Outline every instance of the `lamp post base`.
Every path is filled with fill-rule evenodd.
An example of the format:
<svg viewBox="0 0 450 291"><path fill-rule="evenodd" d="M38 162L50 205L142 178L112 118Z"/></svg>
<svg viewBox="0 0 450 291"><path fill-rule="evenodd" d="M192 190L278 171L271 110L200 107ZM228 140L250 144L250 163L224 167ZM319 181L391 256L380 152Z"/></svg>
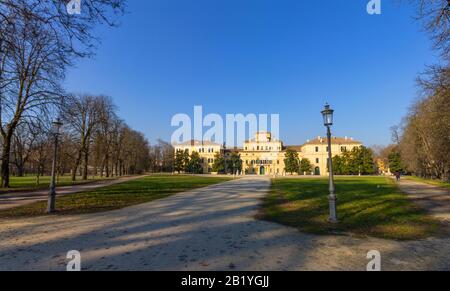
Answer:
<svg viewBox="0 0 450 291"><path fill-rule="evenodd" d="M330 213L329 222L332 223L339 223L339 221L337 217L336 202L337 200L336 195L330 195L329 198L329 203Z"/></svg>

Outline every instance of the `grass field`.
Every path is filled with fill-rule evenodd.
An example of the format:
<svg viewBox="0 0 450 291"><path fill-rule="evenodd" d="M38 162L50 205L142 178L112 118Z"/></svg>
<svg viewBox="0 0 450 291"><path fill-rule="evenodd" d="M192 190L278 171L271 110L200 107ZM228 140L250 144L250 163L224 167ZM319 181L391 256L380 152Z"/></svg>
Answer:
<svg viewBox="0 0 450 291"><path fill-rule="evenodd" d="M338 212L340 223L335 225L328 223L328 179L274 179L271 192L264 202L261 218L267 220L298 228L302 231L317 234L351 233L390 239L407 240L425 238L437 232L440 225L438 221L430 217L422 210L416 207L397 187L391 179L380 177L346 178L336 178L336 185L338 197Z"/></svg>
<svg viewBox="0 0 450 291"><path fill-rule="evenodd" d="M223 177L161 176L150 176L142 179L127 182L99 189L89 192L57 197L56 206L59 215L89 213L106 211L118 209L151 201L169 196L173 194L230 180L230 178ZM0 218L16 218L40 216L45 215L46 203L47 202L43 201L11 209L0 211Z"/></svg>
<svg viewBox="0 0 450 291"><path fill-rule="evenodd" d="M450 189L450 182L444 182L440 180L434 180L422 178L414 176L408 176L403 178L405 179L420 182L432 185L441 187L448 188Z"/></svg>
<svg viewBox="0 0 450 291"><path fill-rule="evenodd" d="M6 192L25 191L29 191L42 189L49 188L51 176L43 176L39 178L39 185L37 185L37 181L36 176L26 176L24 177L10 177L10 188L6 189L7 188L0 188L0 194ZM58 177L58 181L57 186L68 186L72 185L88 183L104 179L106 179L105 177L101 178L102 177L94 177L90 176L87 181L82 181L81 177L77 177L77 182L73 183L70 175L65 175L67 176L62 176Z"/></svg>

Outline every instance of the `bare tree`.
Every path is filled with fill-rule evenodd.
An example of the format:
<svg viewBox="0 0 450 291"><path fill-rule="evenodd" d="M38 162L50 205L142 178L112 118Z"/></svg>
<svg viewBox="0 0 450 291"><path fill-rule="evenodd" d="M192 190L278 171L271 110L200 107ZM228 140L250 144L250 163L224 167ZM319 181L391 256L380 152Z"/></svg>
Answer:
<svg viewBox="0 0 450 291"><path fill-rule="evenodd" d="M165 142L159 139L156 144L150 147L150 167L152 172L173 172L173 168L175 152L173 146L169 143Z"/></svg>
<svg viewBox="0 0 450 291"><path fill-rule="evenodd" d="M450 0L414 0L413 3L417 3L418 9L418 19L422 20L424 24L424 27L431 37L434 43L435 49L441 51L444 58L449 62L450 50Z"/></svg>
<svg viewBox="0 0 450 291"><path fill-rule="evenodd" d="M31 119L47 111L47 107L58 102L61 90L57 81L64 76L64 62L60 50L55 42L51 40L51 35L36 23L23 17L22 21L15 19L15 34L8 34L6 39L7 43L5 47L6 54L2 71L2 96L0 96L0 133L3 141L2 156L2 187L9 187L9 171L11 144L13 136L17 127L23 118Z"/></svg>
<svg viewBox="0 0 450 291"><path fill-rule="evenodd" d="M84 1L82 17L74 17L66 13L66 1L26 0L0 0L0 134L2 138L2 147L1 186L9 188L9 173L11 144L13 136L22 118L36 118L37 113L50 112L53 105L58 104L62 92L60 84L64 77L66 67L72 64L77 57L84 57L93 54L95 36L91 33L95 24L100 23L114 24L110 19L108 11L118 13L122 12L124 0L90 0Z"/></svg>
<svg viewBox="0 0 450 291"><path fill-rule="evenodd" d="M87 181L88 175L88 171L89 157L92 137L98 126L98 122L100 114L100 108L101 104L99 102L98 97L89 95L77 95L70 98L63 110L64 121L67 126L67 129L72 132L74 139L78 141L74 163L72 167L72 180L75 182L77 171L83 161L82 179Z"/></svg>
<svg viewBox="0 0 450 291"><path fill-rule="evenodd" d="M94 139L95 149L97 164L100 165L100 175L106 174L106 177L110 177L111 173L110 169L110 165L112 153L112 148L114 140L114 135L116 134L118 118L115 112L115 107L110 97L103 96L99 96L99 110L98 127Z"/></svg>
<svg viewBox="0 0 450 291"><path fill-rule="evenodd" d="M48 135L44 135L40 134L35 141L32 148L30 155L30 162L33 164L34 172L36 175L36 184L39 185L41 176L45 175L46 169L50 162L51 153L52 149L52 144L49 140Z"/></svg>
<svg viewBox="0 0 450 291"><path fill-rule="evenodd" d="M26 120L21 122L18 126L16 131L13 136L12 147L12 157L13 155L12 163L15 167L17 171L17 176L22 177L25 175L26 165L29 160L34 148L35 144L39 139L40 136L45 136L47 133L47 129L43 126L42 122L33 120L27 121Z"/></svg>
<svg viewBox="0 0 450 291"><path fill-rule="evenodd" d="M450 69L434 70L427 80L421 82L426 96L415 103L404 123L400 146L403 161L410 171L420 176L431 178L439 178L445 180L450 179L450 85Z"/></svg>

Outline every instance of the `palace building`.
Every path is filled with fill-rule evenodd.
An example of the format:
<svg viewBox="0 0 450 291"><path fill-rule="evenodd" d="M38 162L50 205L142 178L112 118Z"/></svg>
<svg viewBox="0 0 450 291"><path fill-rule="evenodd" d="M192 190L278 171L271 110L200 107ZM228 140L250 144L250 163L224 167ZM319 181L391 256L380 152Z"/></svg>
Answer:
<svg viewBox="0 0 450 291"><path fill-rule="evenodd" d="M191 141L173 146L176 152L181 150L189 153L198 152L202 160L203 170L205 174L211 173L213 164L217 153L221 153L227 158L235 151L239 154L243 163L243 174L248 175L278 175L282 176L286 175L284 162L286 151L289 149L296 151L301 159L307 158L313 166L313 171L305 174L320 175L328 175L328 146L326 137L318 137L312 140L308 140L305 144L298 146L285 146L282 141L273 139L270 132L258 132L253 139L245 142L242 148L239 148L230 150L221 145L206 141ZM332 137L332 150L333 156L341 155L344 150L350 151L355 147L361 147L362 143L347 137L344 138Z"/></svg>

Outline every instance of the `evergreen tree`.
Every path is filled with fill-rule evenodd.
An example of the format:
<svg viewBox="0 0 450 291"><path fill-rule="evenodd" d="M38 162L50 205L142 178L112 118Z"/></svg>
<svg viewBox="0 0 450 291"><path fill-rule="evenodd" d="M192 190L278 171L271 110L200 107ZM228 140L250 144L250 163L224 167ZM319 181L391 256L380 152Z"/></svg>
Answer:
<svg viewBox="0 0 450 291"><path fill-rule="evenodd" d="M189 170L189 168L190 158L189 153L190 152L187 151L183 152L183 169L185 173L191 172Z"/></svg>
<svg viewBox="0 0 450 291"><path fill-rule="evenodd" d="M344 157L343 157L336 155L333 159L333 170L334 174L339 175L344 175L345 168Z"/></svg>
<svg viewBox="0 0 450 291"><path fill-rule="evenodd" d="M179 173L185 169L184 166L184 152L180 150L179 149L176 153L176 155L174 161L174 170Z"/></svg>
<svg viewBox="0 0 450 291"><path fill-rule="evenodd" d="M299 171L299 165L300 167L299 161L299 157L297 152L293 150L289 149L286 152L286 159L284 160L285 166L285 171L292 174Z"/></svg>
<svg viewBox="0 0 450 291"><path fill-rule="evenodd" d="M404 172L404 168L402 164L401 155L399 152L395 151L391 152L388 157L389 162L389 166L391 173L395 173L397 172L402 173Z"/></svg>
<svg viewBox="0 0 450 291"><path fill-rule="evenodd" d="M188 172L192 174L203 174L203 170L202 163L199 153L193 151L190 157L190 161L188 163Z"/></svg>
<svg viewBox="0 0 450 291"><path fill-rule="evenodd" d="M218 173L223 174L225 171L225 161L224 157L222 153L216 153L214 160L213 166L212 167L212 171Z"/></svg>
<svg viewBox="0 0 450 291"><path fill-rule="evenodd" d="M349 164L349 174L354 175L366 175L375 173L375 166L372 151L366 147L362 146L360 147L355 147L351 152Z"/></svg>
<svg viewBox="0 0 450 291"><path fill-rule="evenodd" d="M234 174L238 171L242 171L242 165L243 163L240 156L237 152L233 152L228 162L229 168L233 175Z"/></svg>
<svg viewBox="0 0 450 291"><path fill-rule="evenodd" d="M308 174L312 172L313 166L310 161L309 159L305 158L300 161L300 172L303 173Z"/></svg>
<svg viewBox="0 0 450 291"><path fill-rule="evenodd" d="M366 147L362 146L353 148L352 151L343 151L341 156L335 156L333 159L333 170L336 175L367 175L374 174L376 171L372 150Z"/></svg>
<svg viewBox="0 0 450 291"><path fill-rule="evenodd" d="M360 152L361 158L361 174L364 175L373 175L376 171L376 169L372 150L364 146L363 145L360 149L361 153Z"/></svg>
<svg viewBox="0 0 450 291"><path fill-rule="evenodd" d="M339 165L341 175L350 175L351 173L351 166L352 154L350 151L346 150L344 150L340 158L340 167Z"/></svg>

